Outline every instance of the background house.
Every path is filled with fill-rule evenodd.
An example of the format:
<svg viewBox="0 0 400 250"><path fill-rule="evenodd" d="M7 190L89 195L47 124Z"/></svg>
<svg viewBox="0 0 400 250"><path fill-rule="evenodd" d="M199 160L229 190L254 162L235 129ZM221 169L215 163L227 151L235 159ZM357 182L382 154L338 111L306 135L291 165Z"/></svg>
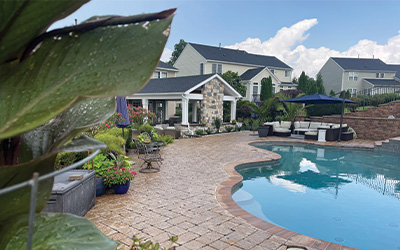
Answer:
<svg viewBox="0 0 400 250"><path fill-rule="evenodd" d="M280 60L273 56L267 56L248 53L246 51L203 45L188 42L181 54L173 66L179 69L178 76L200 75L214 73L222 74L228 71L237 72L242 78L243 83L246 87L247 91L244 99L251 100L257 99L261 90L261 79L271 76L275 94L279 91L298 87L297 85L291 82L292 68Z"/></svg>
<svg viewBox="0 0 400 250"><path fill-rule="evenodd" d="M400 65L388 65L379 59L355 58L342 58L330 57L319 72L322 76L324 87L328 93L331 89L336 93L345 90L350 92L353 97L358 94L369 95L388 93L392 93L395 91L399 91L400 87L399 75L396 76L397 72L400 72Z"/></svg>

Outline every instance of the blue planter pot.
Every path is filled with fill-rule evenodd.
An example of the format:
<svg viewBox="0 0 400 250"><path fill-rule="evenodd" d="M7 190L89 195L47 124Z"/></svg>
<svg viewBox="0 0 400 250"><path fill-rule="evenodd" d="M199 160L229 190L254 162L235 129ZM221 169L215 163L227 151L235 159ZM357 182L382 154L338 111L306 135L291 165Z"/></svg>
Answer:
<svg viewBox="0 0 400 250"><path fill-rule="evenodd" d="M114 190L114 193L117 194L123 194L127 193L128 189L129 191L130 181L129 181L124 184L120 185L115 185L113 186Z"/></svg>
<svg viewBox="0 0 400 250"><path fill-rule="evenodd" d="M105 193L106 186L104 184L103 178L96 178L96 197L101 196Z"/></svg>

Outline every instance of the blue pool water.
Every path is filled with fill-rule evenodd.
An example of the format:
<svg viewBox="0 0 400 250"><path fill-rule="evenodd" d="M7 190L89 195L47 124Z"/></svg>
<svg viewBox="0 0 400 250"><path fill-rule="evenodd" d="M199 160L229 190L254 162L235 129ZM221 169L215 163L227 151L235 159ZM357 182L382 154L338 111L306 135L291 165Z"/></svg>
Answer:
<svg viewBox="0 0 400 250"><path fill-rule="evenodd" d="M262 143L255 143L252 145L280 154L283 159L274 163L262 163L241 165L235 169L243 176L242 186L232 195L237 204L250 213L264 220L299 233L324 240L348 246L365 249L391 249L400 250L400 155L377 153L371 150L328 148L300 144L296 145L270 145Z"/></svg>

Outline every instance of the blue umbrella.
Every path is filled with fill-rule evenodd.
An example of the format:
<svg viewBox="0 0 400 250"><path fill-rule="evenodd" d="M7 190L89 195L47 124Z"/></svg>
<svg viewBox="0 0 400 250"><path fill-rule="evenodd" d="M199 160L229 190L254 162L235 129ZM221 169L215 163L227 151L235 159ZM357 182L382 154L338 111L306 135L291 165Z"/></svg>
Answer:
<svg viewBox="0 0 400 250"><path fill-rule="evenodd" d="M310 95L307 95L290 99L284 100L281 101L284 102L292 102L296 103L313 104L337 104L341 103L342 105L342 109L340 121L339 140L340 141L341 140L342 126L343 119L344 113L344 103L356 103L356 102L342 98L332 97L333 96L328 96L321 94L314 94ZM344 97L344 93L343 91L343 95Z"/></svg>
<svg viewBox="0 0 400 250"><path fill-rule="evenodd" d="M323 95L324 94L314 94L310 95L307 95L290 99L284 100L281 101L284 102L292 102L296 103L315 104L335 104L342 103L343 101L343 99L341 98ZM347 103L356 103L353 101L345 99L344 102Z"/></svg>
<svg viewBox="0 0 400 250"><path fill-rule="evenodd" d="M128 110L127 105L126 98L124 97L118 97L116 98L117 104L116 112L122 114L122 119L125 119L125 121L115 123L118 128L122 128L122 134L124 138L124 128L125 128L130 125Z"/></svg>

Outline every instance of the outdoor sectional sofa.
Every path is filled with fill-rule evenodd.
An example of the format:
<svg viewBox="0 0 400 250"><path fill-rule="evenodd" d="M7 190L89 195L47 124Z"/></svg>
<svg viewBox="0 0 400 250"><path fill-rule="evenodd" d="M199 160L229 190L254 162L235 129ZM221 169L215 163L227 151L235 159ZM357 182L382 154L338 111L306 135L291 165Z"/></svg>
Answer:
<svg viewBox="0 0 400 250"><path fill-rule="evenodd" d="M302 121L295 121L294 124L294 128L293 133L301 135L305 135L305 139L311 139L318 140L318 130L321 129L327 130L326 131L325 141L333 141L338 140L339 136L340 125L331 123L312 122ZM280 122L276 121L274 122L269 122L264 124L273 127L273 134L277 136L290 136L291 132L290 128L292 123L289 121L282 121ZM342 124L342 133L348 131L348 127L347 124Z"/></svg>

